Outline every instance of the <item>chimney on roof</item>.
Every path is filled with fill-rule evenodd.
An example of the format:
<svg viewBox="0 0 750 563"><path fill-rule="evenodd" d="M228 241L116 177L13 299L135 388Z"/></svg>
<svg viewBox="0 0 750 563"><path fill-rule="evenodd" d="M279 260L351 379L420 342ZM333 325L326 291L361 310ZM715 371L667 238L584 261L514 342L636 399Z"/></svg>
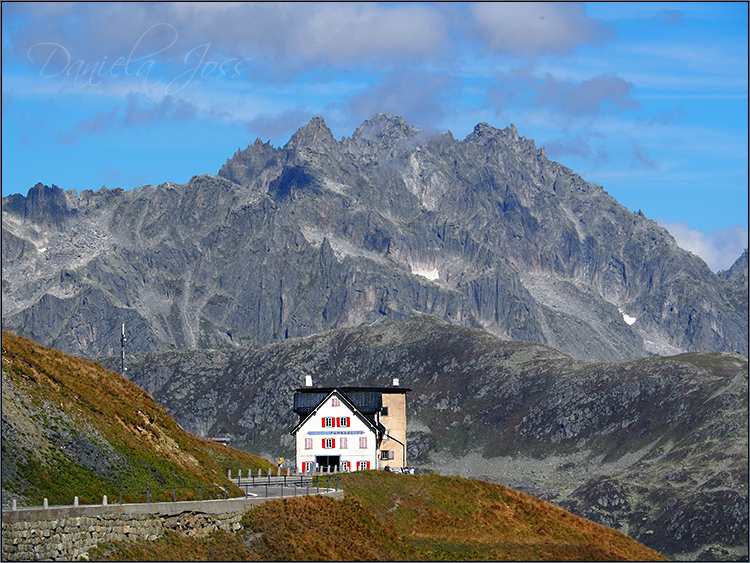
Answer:
<svg viewBox="0 0 750 563"><path fill-rule="evenodd" d="M397 378L393 378L393 387L398 387L399 385L399 379Z"/></svg>
<svg viewBox="0 0 750 563"><path fill-rule="evenodd" d="M312 379L311 375L306 375L305 378L305 386L308 387L308 388L313 386L312 381Z"/></svg>

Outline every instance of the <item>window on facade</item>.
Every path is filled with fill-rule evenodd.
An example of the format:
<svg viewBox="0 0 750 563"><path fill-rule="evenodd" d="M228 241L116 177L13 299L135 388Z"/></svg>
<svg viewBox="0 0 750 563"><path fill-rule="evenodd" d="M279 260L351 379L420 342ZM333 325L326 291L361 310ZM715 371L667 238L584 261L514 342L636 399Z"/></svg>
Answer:
<svg viewBox="0 0 750 563"><path fill-rule="evenodd" d="M362 449L366 449L367 447L367 439L366 437L363 437L359 438L359 447Z"/></svg>
<svg viewBox="0 0 750 563"><path fill-rule="evenodd" d="M332 427L334 426L333 417L323 417L322 420L322 426L325 427Z"/></svg>
<svg viewBox="0 0 750 563"><path fill-rule="evenodd" d="M349 425L350 417L340 417L340 426L343 427L348 427Z"/></svg>
<svg viewBox="0 0 750 563"><path fill-rule="evenodd" d="M340 402L339 398L334 397L333 399L332 397L332 406L335 407L336 407L340 406Z"/></svg>
<svg viewBox="0 0 750 563"><path fill-rule="evenodd" d="M313 447L313 439L311 438L306 438L305 441L305 449L312 449Z"/></svg>
<svg viewBox="0 0 750 563"><path fill-rule="evenodd" d="M381 409L381 413L380 411L381 416L389 416L388 406L383 406Z"/></svg>
<svg viewBox="0 0 750 563"><path fill-rule="evenodd" d="M360 470L367 470L369 465L369 462L365 461L358 461L357 464L357 469Z"/></svg>
<svg viewBox="0 0 750 563"><path fill-rule="evenodd" d="M341 438L340 439L340 449L347 449L348 447L348 439L345 437Z"/></svg>
<svg viewBox="0 0 750 563"><path fill-rule="evenodd" d="M335 439L331 438L327 438L323 439L323 448L328 449L334 448L335 446Z"/></svg>
<svg viewBox="0 0 750 563"><path fill-rule="evenodd" d="M381 460L390 460L394 459L394 451L386 450L382 450L381 453Z"/></svg>

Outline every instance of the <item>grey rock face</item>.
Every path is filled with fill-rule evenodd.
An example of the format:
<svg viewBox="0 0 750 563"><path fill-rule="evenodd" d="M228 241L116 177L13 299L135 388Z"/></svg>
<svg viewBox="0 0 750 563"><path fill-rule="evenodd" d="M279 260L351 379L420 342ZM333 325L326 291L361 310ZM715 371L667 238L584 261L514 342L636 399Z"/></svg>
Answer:
<svg viewBox="0 0 750 563"><path fill-rule="evenodd" d="M430 314L464 326L481 327L501 337L550 344L580 359L619 360L651 354L727 350L747 354L747 293L715 275L702 260L680 249L666 231L640 214L629 213L599 186L591 185L563 165L550 161L512 126L503 131L481 123L462 142L446 135L426 134L389 114L379 114L362 124L351 137L336 141L321 117L312 119L280 149L258 141L226 162L217 176L194 177L185 185L166 184L135 189L70 192L38 185L25 197L3 198L3 327L69 353L88 355L117 352L121 322L127 322L132 352L176 348L256 346L330 329Z"/></svg>
<svg viewBox="0 0 750 563"><path fill-rule="evenodd" d="M294 443L289 433L297 421L292 411L294 389L304 385L305 375L311 375L315 386L388 386L394 377L411 390L407 398L408 465L439 472L499 482L560 505L577 514L612 527L676 560L717 558L736 561L747 555L748 397L748 359L732 353L685 354L670 358L650 357L619 363L581 362L543 345L504 341L484 331L448 325L434 317L422 316L405 321L337 330L250 350L157 352L128 357L130 379L153 395L184 428L203 436L226 430L234 439L233 445L270 459L294 456ZM116 370L118 357L99 361Z"/></svg>
<svg viewBox="0 0 750 563"><path fill-rule="evenodd" d="M722 279L736 283L740 286L743 286L746 290L748 286L748 249L746 248L743 253L727 271L722 271L717 274Z"/></svg>

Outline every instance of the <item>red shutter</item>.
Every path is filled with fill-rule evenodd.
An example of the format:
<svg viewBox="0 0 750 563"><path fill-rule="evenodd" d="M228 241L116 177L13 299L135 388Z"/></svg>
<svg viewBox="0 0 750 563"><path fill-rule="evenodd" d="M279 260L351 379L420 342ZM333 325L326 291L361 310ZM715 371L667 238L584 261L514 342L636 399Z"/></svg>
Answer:
<svg viewBox="0 0 750 563"><path fill-rule="evenodd" d="M325 439L326 438L322 439L322 447L325 448Z"/></svg>
<svg viewBox="0 0 750 563"><path fill-rule="evenodd" d="M332 438L331 441L332 439L332 446L330 447L335 448L335 439Z"/></svg>
<svg viewBox="0 0 750 563"><path fill-rule="evenodd" d="M335 426L338 427L340 426L340 421L339 417L335 417Z"/></svg>
<svg viewBox="0 0 750 563"><path fill-rule="evenodd" d="M367 468L369 471L370 467L370 461L367 461Z"/></svg>
<svg viewBox="0 0 750 563"><path fill-rule="evenodd" d="M321 420L322 427L325 427L325 417L322 417Z"/></svg>
<svg viewBox="0 0 750 563"><path fill-rule="evenodd" d="M347 427L350 427L350 417L346 417L347 423L346 422Z"/></svg>

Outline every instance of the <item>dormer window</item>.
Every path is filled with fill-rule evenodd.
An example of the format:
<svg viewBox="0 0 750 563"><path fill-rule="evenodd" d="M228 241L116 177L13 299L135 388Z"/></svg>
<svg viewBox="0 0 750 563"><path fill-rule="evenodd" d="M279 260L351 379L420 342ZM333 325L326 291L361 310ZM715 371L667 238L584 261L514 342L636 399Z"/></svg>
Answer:
<svg viewBox="0 0 750 563"><path fill-rule="evenodd" d="M340 402L339 398L333 396L331 405L332 407L336 407L340 406Z"/></svg>

